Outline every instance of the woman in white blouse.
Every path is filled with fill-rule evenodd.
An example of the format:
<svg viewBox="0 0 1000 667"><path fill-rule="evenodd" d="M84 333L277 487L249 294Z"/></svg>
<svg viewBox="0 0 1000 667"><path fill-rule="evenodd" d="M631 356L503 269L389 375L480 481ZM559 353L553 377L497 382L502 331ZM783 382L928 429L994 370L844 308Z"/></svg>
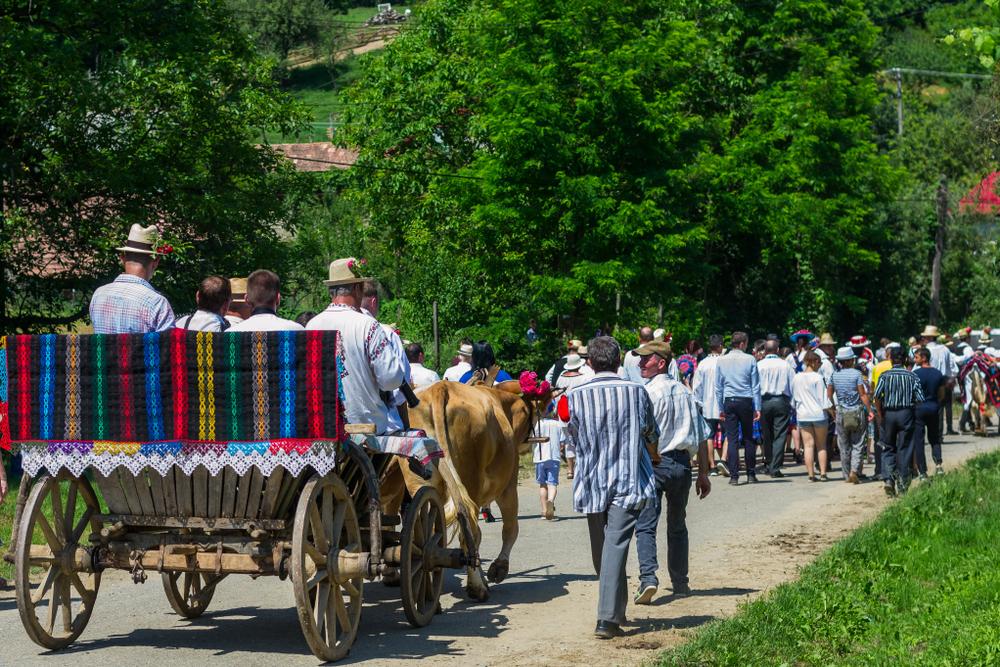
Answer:
<svg viewBox="0 0 1000 667"><path fill-rule="evenodd" d="M817 372L821 365L821 358L814 352L808 352L804 360L805 370L796 375L792 384L792 401L804 449L806 467L810 481L816 481L814 473L814 458L818 449L818 456L821 481L827 481L828 459L826 448L827 430L828 426L827 413L832 407L823 377Z"/></svg>

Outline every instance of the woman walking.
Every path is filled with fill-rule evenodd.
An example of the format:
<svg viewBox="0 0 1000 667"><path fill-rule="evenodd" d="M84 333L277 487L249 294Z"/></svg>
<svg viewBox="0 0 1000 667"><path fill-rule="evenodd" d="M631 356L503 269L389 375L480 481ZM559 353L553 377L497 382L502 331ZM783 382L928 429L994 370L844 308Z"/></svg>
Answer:
<svg viewBox="0 0 1000 667"><path fill-rule="evenodd" d="M804 357L804 371L796 375L792 384L792 401L797 420L797 427L801 436L806 467L810 481L815 481L814 460L819 459L819 481L827 481L828 459L826 444L828 423L827 415L832 406L823 377L818 372L823 360L814 352L810 351Z"/></svg>

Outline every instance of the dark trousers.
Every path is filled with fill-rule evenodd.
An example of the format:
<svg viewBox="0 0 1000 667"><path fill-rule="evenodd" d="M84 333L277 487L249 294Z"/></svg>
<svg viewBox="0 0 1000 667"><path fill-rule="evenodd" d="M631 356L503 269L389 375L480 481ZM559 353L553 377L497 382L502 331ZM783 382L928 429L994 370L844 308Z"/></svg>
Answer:
<svg viewBox="0 0 1000 667"><path fill-rule="evenodd" d="M783 463L786 437L790 421L791 411L790 399L785 395L775 396L768 395L762 399L760 424L764 459L772 474L782 467Z"/></svg>
<svg viewBox="0 0 1000 667"><path fill-rule="evenodd" d="M912 438L915 422L914 407L897 409L888 409L884 411L881 439L882 447L882 465L881 469L882 479L888 482L897 481L900 486L905 489L908 485L911 478L911 464L913 459Z"/></svg>
<svg viewBox="0 0 1000 667"><path fill-rule="evenodd" d="M673 585L688 583L688 562L689 546L686 522L686 508L692 483L690 455L685 450L665 453L658 465L654 466L654 475L656 482L656 495L640 512L636 528L636 539L641 585L660 585L656 574L658 567L656 548L656 533L662 506L662 498L666 497L667 521L666 538L667 566L670 579Z"/></svg>
<svg viewBox="0 0 1000 667"><path fill-rule="evenodd" d="M611 504L606 512L586 514L587 518L592 554L595 570L599 578L598 603L597 620L609 621L620 625L624 623L627 599L626 567L628 550L640 511L627 509Z"/></svg>
<svg viewBox="0 0 1000 667"><path fill-rule="evenodd" d="M940 429L943 435L946 431L952 431L954 427L953 424L953 406L954 400L952 390L949 388L946 392L946 397L941 414L943 415L944 429Z"/></svg>
<svg viewBox="0 0 1000 667"><path fill-rule="evenodd" d="M918 472L922 474L927 474L927 466L925 446L925 435L931 446L933 462L937 465L942 465L942 435L939 418L942 409L926 409L918 408L915 412L915 424L912 438L913 442L912 447L916 461Z"/></svg>
<svg viewBox="0 0 1000 667"><path fill-rule="evenodd" d="M724 404L725 426L727 440L729 444L727 462L732 479L739 479L739 430L742 426L743 445L745 450L745 463L748 474L754 473L756 466L756 445L753 439L753 401L750 397L726 398Z"/></svg>

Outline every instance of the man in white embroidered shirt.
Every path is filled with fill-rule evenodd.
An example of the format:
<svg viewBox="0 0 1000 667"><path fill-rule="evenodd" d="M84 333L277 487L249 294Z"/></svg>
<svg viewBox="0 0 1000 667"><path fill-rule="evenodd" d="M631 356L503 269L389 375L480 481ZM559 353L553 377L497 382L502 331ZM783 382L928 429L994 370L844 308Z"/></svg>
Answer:
<svg viewBox="0 0 1000 667"><path fill-rule="evenodd" d="M340 330L344 367L342 376L347 420L351 423L375 423L377 433L384 433L388 423L389 408L379 392L391 392L401 385L405 377L405 370L397 357L389 348L388 338L378 322L360 310L366 278L361 275L361 263L352 257L333 261L330 266L330 279L326 281L331 297L331 305L308 322L307 330Z"/></svg>
<svg viewBox="0 0 1000 667"><path fill-rule="evenodd" d="M575 447L577 467L573 482L573 502L575 511L586 514L594 566L599 578L598 618L595 635L603 640L621 635L627 601L626 566L628 550L640 511L655 496L651 456L659 436L649 396L641 385L619 378L617 374L621 349L615 338L604 336L593 339L588 346L590 364L595 373L593 378L573 388L559 400L559 417L568 423L567 434Z"/></svg>
<svg viewBox="0 0 1000 667"><path fill-rule="evenodd" d="M640 358L640 365L659 431L658 449L659 459L653 469L656 485L655 498L641 509L636 528L636 540L640 574L640 585L634 600L636 604L650 604L659 584L657 577L656 532L660 515L662 495L666 497L667 531L667 567L675 597L690 595L688 580L688 558L689 550L686 511L691 484L691 457L697 454L699 473L695 486L699 498L705 498L712 488L709 479L708 443L711 433L695 398L688 389L669 374L672 352L667 342L653 341L638 348L635 352Z"/></svg>

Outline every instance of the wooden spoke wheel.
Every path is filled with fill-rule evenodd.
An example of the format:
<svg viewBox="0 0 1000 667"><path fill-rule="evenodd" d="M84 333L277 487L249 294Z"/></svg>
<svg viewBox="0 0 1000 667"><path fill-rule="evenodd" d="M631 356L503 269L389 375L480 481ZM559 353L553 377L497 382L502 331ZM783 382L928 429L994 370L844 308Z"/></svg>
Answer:
<svg viewBox="0 0 1000 667"><path fill-rule="evenodd" d="M307 642L316 657L328 661L335 661L347 655L355 639L360 624L363 577L352 554L360 554L362 547L360 527L353 500L341 479L332 473L324 477L314 476L303 487L296 510L292 534L291 574L299 619Z"/></svg>
<svg viewBox="0 0 1000 667"><path fill-rule="evenodd" d="M162 572L161 577L165 593L172 609L181 616L190 619L197 618L205 612L214 594L216 585L227 575L217 575L204 573L184 572Z"/></svg>
<svg viewBox="0 0 1000 667"><path fill-rule="evenodd" d="M408 507L404 518L401 536L400 584L404 611L410 624L416 627L426 626L433 618L437 610L444 583L443 568L435 562L435 555L446 550L447 542L443 508L437 491L431 487L422 487L416 494Z"/></svg>
<svg viewBox="0 0 1000 667"><path fill-rule="evenodd" d="M92 571L90 551L80 545L89 545L89 534L100 532L101 522L95 518L102 511L90 483L85 478L68 478L61 480L45 475L36 481L29 495L18 527L15 561L16 598L20 616L28 636L37 644L51 650L63 649L77 639L86 626L92 613L100 582L100 573Z"/></svg>

